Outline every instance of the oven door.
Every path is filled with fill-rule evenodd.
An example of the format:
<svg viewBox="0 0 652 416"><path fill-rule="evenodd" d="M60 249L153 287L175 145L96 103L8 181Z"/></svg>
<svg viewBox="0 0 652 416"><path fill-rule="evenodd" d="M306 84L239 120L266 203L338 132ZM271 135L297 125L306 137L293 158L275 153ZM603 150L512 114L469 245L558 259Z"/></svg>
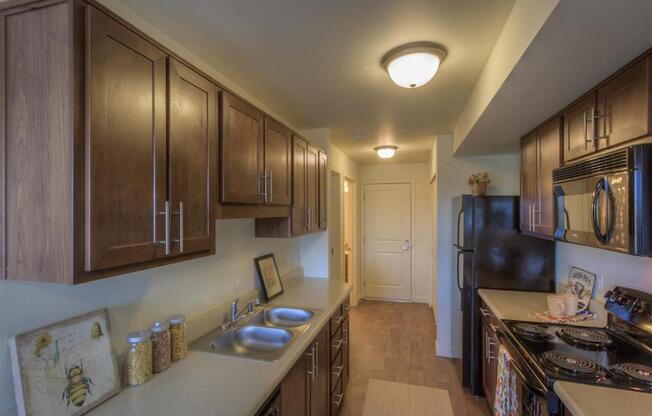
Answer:
<svg viewBox="0 0 652 416"><path fill-rule="evenodd" d="M611 249L616 251L629 252L631 239L629 231L629 184L627 171L575 180L555 184L554 191L556 202L555 227L555 239L580 244Z"/></svg>

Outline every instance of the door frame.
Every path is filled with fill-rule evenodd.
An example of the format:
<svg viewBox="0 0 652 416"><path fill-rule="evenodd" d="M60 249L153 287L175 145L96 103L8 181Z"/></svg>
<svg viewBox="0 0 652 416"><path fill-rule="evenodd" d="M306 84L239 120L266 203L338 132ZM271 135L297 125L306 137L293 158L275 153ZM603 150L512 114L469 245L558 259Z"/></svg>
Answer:
<svg viewBox="0 0 652 416"><path fill-rule="evenodd" d="M410 282L410 302L415 302L415 275L416 261L414 245L415 246L414 236L416 235L415 223L416 211L416 198L415 194L416 184L416 180L407 178L405 179L380 179L366 179L361 181L361 213L360 218L361 240L362 243L360 253L361 265L360 270L361 294L360 298L371 299L375 299L366 296L365 251L366 253L366 232L365 227L366 217L365 213L366 201L366 185L391 184L410 184L410 235L411 248L410 251L411 277Z"/></svg>
<svg viewBox="0 0 652 416"><path fill-rule="evenodd" d="M330 169L330 176L329 201L330 206L329 217L329 242L328 246L329 266L329 277L343 281L344 264L343 247L344 238L343 227L343 182L344 174L334 169Z"/></svg>

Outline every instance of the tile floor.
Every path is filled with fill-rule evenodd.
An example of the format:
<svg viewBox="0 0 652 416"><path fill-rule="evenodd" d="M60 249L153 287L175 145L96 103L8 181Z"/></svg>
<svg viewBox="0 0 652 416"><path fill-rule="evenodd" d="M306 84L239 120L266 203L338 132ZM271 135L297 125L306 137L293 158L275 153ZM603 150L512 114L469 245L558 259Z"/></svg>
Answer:
<svg viewBox="0 0 652 416"><path fill-rule="evenodd" d="M454 360L436 357L435 352L436 328L431 308L424 304L400 303L372 301L361 301L357 307L351 308L350 315L351 337L351 376L340 416L358 416L362 414L368 381L372 378L426 386L448 390L455 416L485 416L490 414L484 399L477 399L471 394L462 389L459 375L459 360Z"/></svg>

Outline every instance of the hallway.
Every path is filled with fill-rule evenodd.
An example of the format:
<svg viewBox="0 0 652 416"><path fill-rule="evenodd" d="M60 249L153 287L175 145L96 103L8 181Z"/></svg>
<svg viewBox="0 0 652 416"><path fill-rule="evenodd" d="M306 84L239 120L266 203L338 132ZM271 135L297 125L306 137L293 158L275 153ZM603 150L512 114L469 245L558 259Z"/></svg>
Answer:
<svg viewBox="0 0 652 416"><path fill-rule="evenodd" d="M351 336L351 378L347 389L341 416L358 416L362 415L367 387L370 378L431 387L448 391L455 416L485 416L489 414L485 400L477 400L469 393L463 391L458 375L459 362L435 356L435 342L436 330L431 309L426 304L368 301L362 300L357 307L351 309L350 314Z"/></svg>

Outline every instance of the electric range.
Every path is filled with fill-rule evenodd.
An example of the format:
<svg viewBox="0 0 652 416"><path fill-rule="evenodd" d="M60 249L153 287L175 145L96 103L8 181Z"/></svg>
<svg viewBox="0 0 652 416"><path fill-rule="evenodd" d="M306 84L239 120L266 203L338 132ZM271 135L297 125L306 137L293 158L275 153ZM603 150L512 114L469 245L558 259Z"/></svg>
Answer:
<svg viewBox="0 0 652 416"><path fill-rule="evenodd" d="M561 403L552 388L555 381L561 380L636 391L652 394L652 294L617 286L613 291L607 293L605 307L608 313L608 324L606 328L593 328L578 326L537 323L505 320L503 324L504 333L497 331L500 341L511 353L514 365L528 392L539 397L538 404L530 414L561 415ZM546 412L539 408L545 402Z"/></svg>

